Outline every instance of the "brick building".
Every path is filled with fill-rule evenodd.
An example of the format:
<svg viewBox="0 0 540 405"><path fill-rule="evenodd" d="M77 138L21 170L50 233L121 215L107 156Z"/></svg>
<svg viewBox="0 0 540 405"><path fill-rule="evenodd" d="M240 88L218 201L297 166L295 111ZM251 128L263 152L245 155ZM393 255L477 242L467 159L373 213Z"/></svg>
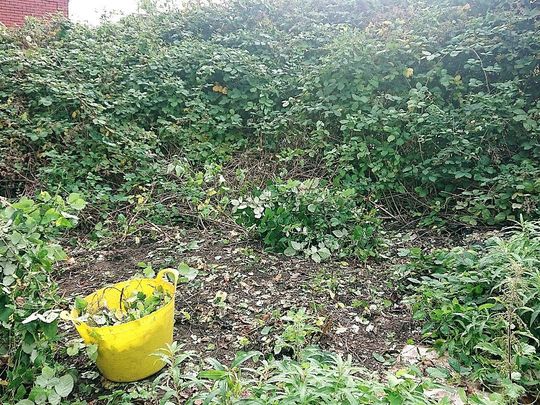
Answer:
<svg viewBox="0 0 540 405"><path fill-rule="evenodd" d="M31 16L40 17L60 12L67 16L68 16L68 4L69 0L0 0L0 22L8 26L19 25L23 23L26 16Z"/></svg>

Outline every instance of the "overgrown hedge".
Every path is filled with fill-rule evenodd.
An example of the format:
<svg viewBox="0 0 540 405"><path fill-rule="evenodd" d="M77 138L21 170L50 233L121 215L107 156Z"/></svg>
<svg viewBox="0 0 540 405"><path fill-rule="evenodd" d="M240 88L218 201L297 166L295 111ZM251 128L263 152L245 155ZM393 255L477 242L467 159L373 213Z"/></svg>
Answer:
<svg viewBox="0 0 540 405"><path fill-rule="evenodd" d="M155 11L91 28L57 19L49 23L29 22L19 30L0 29L0 194L11 197L37 185L69 192L81 191L100 203L114 204L151 187L178 192L184 187L181 180L169 178L167 166L180 159L196 168L207 162L223 163L236 152L261 147L292 159L281 159L283 168L290 168L291 162L312 169L337 189L353 189L363 197L359 201L380 205L393 216L432 214L422 220L427 224L450 216L466 223L497 223L516 218L518 213L537 218L540 209L539 76L540 31L537 6L526 0L371 1L367 0L301 1L235 0L210 6L191 5L180 11L162 13Z"/></svg>

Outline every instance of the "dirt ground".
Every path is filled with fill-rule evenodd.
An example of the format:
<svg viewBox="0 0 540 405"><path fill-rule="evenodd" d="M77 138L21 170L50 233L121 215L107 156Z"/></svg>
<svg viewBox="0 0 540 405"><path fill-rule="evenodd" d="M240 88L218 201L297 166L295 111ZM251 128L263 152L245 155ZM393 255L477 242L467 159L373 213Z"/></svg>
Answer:
<svg viewBox="0 0 540 405"><path fill-rule="evenodd" d="M277 335L282 332L284 325L281 319L288 310L305 307L319 324L322 332L312 340L323 348L352 356L356 364L374 371L381 371L392 366L402 348L408 343L420 341L420 329L411 318L410 311L402 301L398 288L391 281L395 265L405 260L396 253L400 247L415 246L425 248L455 243L450 238L416 231L394 233L383 258L366 262L336 261L318 264L301 258L293 258L266 252L256 242L248 240L233 230L193 230L186 231L180 230L164 238L137 244L133 241L114 242L103 250L76 249L70 252L71 257L57 274L61 293L69 303L76 296L83 296L106 285L125 280L141 272L140 262L151 264L154 270L176 266L184 261L200 272L194 281L179 286L176 297L176 314L175 339L187 349L196 351L204 357L214 357L221 361L230 362L237 350L252 350L271 351Z"/></svg>

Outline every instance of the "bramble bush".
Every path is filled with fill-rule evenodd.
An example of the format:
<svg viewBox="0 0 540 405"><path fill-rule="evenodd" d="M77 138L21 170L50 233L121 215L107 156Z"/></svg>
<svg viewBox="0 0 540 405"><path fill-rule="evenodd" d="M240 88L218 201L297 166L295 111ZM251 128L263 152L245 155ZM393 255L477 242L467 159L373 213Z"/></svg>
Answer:
<svg viewBox="0 0 540 405"><path fill-rule="evenodd" d="M416 216L425 225L447 218L470 224L504 222L518 217L535 218L539 210L539 80L537 55L540 50L538 8L528 0L362 1L335 0L331 2L250 0L206 5L190 4L180 10L163 13L151 6L146 13L88 28L59 18L46 22L30 21L18 30L0 29L0 110L0 193L11 197L36 184L84 194L105 211L112 211L143 189L153 189L154 196L174 188L190 195L198 191L167 175L169 163L185 158L198 170L206 163L222 164L254 147L277 155L283 150L295 150L298 158L282 165L286 168L301 161L336 190L351 190L383 205L395 217Z"/></svg>
<svg viewBox="0 0 540 405"><path fill-rule="evenodd" d="M374 22L361 32L347 31L328 46L328 53L310 73L302 77L302 93L291 101L291 114L311 117L308 122L318 140L310 142L324 158L328 169L336 172L333 181L383 198L392 196L398 199L397 209L418 210L418 199L441 211L451 210L465 223L480 221L492 223L515 218L515 212L536 213L538 205L537 165L531 162L538 157L538 66L533 55L538 51L538 10L529 8L522 2L494 2L483 15L480 2L470 2L460 6L454 2L431 8L428 3L420 2L403 7L394 18ZM430 26L434 20L438 23L436 31Z"/></svg>

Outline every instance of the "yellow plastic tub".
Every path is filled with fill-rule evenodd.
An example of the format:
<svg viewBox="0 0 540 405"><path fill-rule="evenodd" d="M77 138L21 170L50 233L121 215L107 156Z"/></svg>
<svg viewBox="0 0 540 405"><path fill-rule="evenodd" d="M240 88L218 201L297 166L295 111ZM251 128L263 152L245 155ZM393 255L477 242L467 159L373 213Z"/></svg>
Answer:
<svg viewBox="0 0 540 405"><path fill-rule="evenodd" d="M130 296L133 291L141 291L147 294L151 294L154 288L160 285L173 297L168 303L156 311L137 320L113 326L92 327L84 322L76 321L79 314L76 309L72 309L71 316L77 330L86 344L98 344L97 367L107 379L117 382L130 382L145 378L164 368L164 363L154 354L172 342L173 336L174 314L174 297L179 273L173 269L164 269L159 272L155 279L139 279L122 282L99 290L84 298L88 303L88 310L97 309L106 300L108 307L112 309L120 309L121 295L125 297ZM167 274L172 275L174 280L173 285L164 279Z"/></svg>

